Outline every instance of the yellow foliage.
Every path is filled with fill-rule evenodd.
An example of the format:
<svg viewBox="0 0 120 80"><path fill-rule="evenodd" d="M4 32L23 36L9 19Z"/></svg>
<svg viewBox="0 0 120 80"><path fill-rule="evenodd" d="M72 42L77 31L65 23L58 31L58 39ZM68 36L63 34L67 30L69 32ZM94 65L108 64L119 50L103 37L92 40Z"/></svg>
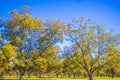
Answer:
<svg viewBox="0 0 120 80"><path fill-rule="evenodd" d="M18 66L25 67L25 62L24 64L23 60L15 60L15 64Z"/></svg>
<svg viewBox="0 0 120 80"><path fill-rule="evenodd" d="M8 69L13 66L12 58L17 56L17 53L15 51L17 48L16 47L11 45L10 42L6 42L8 43L5 43L4 47L3 45L2 47L0 51L1 51L0 56L0 63L1 69L0 70L1 72L5 70L3 69Z"/></svg>
<svg viewBox="0 0 120 80"><path fill-rule="evenodd" d="M21 39L17 36L14 36L11 40L11 42L20 43L21 43Z"/></svg>
<svg viewBox="0 0 120 80"><path fill-rule="evenodd" d="M11 45L10 42L8 42L2 47L2 51L4 55L10 58L12 57L16 57L17 55L18 54L14 51L18 48L16 47Z"/></svg>
<svg viewBox="0 0 120 80"><path fill-rule="evenodd" d="M20 26L21 29L29 28L34 29L38 29L36 30L41 29L42 29L43 25L42 27L43 23L42 20L41 20L37 18L31 18L31 15L26 13L27 14L20 14L19 12L15 11L14 10L11 14L11 19L9 19L6 23L6 25L12 28L17 28L15 27Z"/></svg>
<svg viewBox="0 0 120 80"><path fill-rule="evenodd" d="M46 59L41 57L39 57L35 60L35 64L37 64L37 67L41 69L40 70L44 71L45 69L46 71L47 64Z"/></svg>
<svg viewBox="0 0 120 80"><path fill-rule="evenodd" d="M4 70L5 69L0 67L0 73L4 71Z"/></svg>

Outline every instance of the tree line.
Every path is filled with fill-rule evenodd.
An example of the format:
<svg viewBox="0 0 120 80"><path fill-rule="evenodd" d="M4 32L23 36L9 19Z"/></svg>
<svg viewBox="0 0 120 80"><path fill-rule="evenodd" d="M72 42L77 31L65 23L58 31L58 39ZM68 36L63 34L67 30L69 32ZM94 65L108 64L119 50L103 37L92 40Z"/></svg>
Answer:
<svg viewBox="0 0 120 80"><path fill-rule="evenodd" d="M106 28L104 24L98 24L89 19L81 18L74 18L70 23L66 24L61 20L51 19L44 21L41 19L37 18L33 18L31 14L29 12L29 7L24 7L19 11L15 10L11 12L10 12L9 16L7 20L4 20L0 19L0 78L3 79L5 75L14 76L18 76L19 74L19 79L22 80L24 75L26 75L29 77L33 76L40 77L45 76L49 76L53 75L57 77L60 76L66 76L70 77L73 76L74 78L79 77L87 77L90 79L88 80L93 80L93 76L108 76L113 78L114 76L119 77L120 77L120 52L119 48L120 42L120 34L115 33L112 29L110 29ZM72 44L69 46L67 46L62 49L61 48L58 44L62 43L64 40L68 41Z"/></svg>

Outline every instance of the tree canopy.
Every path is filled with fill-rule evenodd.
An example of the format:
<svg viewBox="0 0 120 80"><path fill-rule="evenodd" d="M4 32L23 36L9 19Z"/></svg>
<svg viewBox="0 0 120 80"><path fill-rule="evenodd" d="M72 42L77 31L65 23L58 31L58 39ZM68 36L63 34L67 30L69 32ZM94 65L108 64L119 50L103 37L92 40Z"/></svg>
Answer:
<svg viewBox="0 0 120 80"><path fill-rule="evenodd" d="M101 76L101 75L114 77L115 76L119 76L120 71L120 50L119 52L120 39L119 34L117 34L110 29L106 29L104 24L98 24L89 19L85 19L84 17L80 18L74 18L71 22L67 24L62 21L63 20L50 19L46 21L44 21L41 19L37 18L33 18L31 14L29 12L29 7L23 7L21 11L13 10L15 11L10 12L9 17L7 20L0 20L0 25L2 29L0 29L0 77L4 78L4 75L8 74L10 75L16 73L14 74L19 74L20 78L20 80L22 80L24 75L28 75L29 78L32 74L33 75L37 77L42 77L42 75L46 75L50 76L53 75L58 77L60 75L64 75L64 76L68 75L68 77L74 76L76 79L76 75L85 77L89 77L89 80L94 80L93 76ZM70 46L66 46L62 50L60 45L57 44L60 44L65 41L69 41L71 44Z"/></svg>

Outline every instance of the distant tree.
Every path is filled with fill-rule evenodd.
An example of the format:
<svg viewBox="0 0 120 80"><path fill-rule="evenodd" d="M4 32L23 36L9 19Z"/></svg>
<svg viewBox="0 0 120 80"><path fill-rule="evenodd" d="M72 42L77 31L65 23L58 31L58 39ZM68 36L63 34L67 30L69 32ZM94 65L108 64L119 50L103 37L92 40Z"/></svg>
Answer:
<svg viewBox="0 0 120 80"><path fill-rule="evenodd" d="M68 77L70 77L70 74L73 74L74 78L76 78L76 74L79 73L83 74L80 72L82 71L82 67L79 66L81 66L76 59L77 58L78 58L76 54L74 54L74 50L72 46L70 47L65 47L64 52L65 56L64 61L64 69L67 73L68 71Z"/></svg>
<svg viewBox="0 0 120 80"><path fill-rule="evenodd" d="M10 42L6 42L8 43L4 43L6 44L2 46L0 50L0 75L3 79L3 72L7 71L8 70L12 69L13 65L13 62L14 60L17 56L17 52L16 51L17 47L11 45Z"/></svg>
<svg viewBox="0 0 120 80"><path fill-rule="evenodd" d="M55 73L57 78L60 74L62 74L63 70L63 61L65 60L62 59L60 53L61 55L61 48L58 46L56 46L56 50L54 58L54 70L53 68L54 75Z"/></svg>
<svg viewBox="0 0 120 80"><path fill-rule="evenodd" d="M39 73L39 79L41 76L41 74L45 73L45 72L47 68L47 63L45 58L39 57L35 60L35 65L37 66L35 66L37 69L38 75Z"/></svg>
<svg viewBox="0 0 120 80"><path fill-rule="evenodd" d="M31 73L32 75L35 71L36 70L40 70L38 69L37 68L36 60L37 60L39 55L38 54L36 50L32 50L32 52L29 58L30 59L27 59L26 63L27 61L27 70L28 78L32 77L31 76Z"/></svg>
<svg viewBox="0 0 120 80"><path fill-rule="evenodd" d="M112 78L114 78L115 74L120 70L119 65L120 67L120 51L119 51L117 46L115 45L109 44L108 49L107 47L106 53L110 55L107 56L107 58L110 62L109 65L105 66L106 67L105 70L108 70L111 75ZM117 45L119 45L118 43Z"/></svg>

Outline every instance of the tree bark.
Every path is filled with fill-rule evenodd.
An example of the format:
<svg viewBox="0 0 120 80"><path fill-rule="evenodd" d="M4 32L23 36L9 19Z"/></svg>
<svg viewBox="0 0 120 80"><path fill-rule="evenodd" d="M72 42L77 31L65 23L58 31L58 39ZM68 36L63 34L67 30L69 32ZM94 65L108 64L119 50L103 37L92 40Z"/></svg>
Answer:
<svg viewBox="0 0 120 80"><path fill-rule="evenodd" d="M111 69L112 78L114 78L114 73L115 75L114 69Z"/></svg>
<svg viewBox="0 0 120 80"><path fill-rule="evenodd" d="M70 73L68 71L68 78L70 78Z"/></svg>
<svg viewBox="0 0 120 80"><path fill-rule="evenodd" d="M93 74L91 71L89 72L88 73L89 80L93 80Z"/></svg>
<svg viewBox="0 0 120 80"><path fill-rule="evenodd" d="M28 78L30 78L31 74L30 70L28 70Z"/></svg>
<svg viewBox="0 0 120 80"><path fill-rule="evenodd" d="M36 70L35 76L38 77L37 71Z"/></svg>
<svg viewBox="0 0 120 80"><path fill-rule="evenodd" d="M20 73L20 80L23 80L23 77Z"/></svg>
<svg viewBox="0 0 120 80"><path fill-rule="evenodd" d="M86 78L86 73L84 73L84 78Z"/></svg>
<svg viewBox="0 0 120 80"><path fill-rule="evenodd" d="M73 73L74 77L75 79L76 77L76 73Z"/></svg>
<svg viewBox="0 0 120 80"><path fill-rule="evenodd" d="M17 71L16 75L17 73L17 79L19 77L19 73Z"/></svg>
<svg viewBox="0 0 120 80"><path fill-rule="evenodd" d="M3 75L4 77L3 73L4 72L0 73L0 79L3 80L4 80L3 77L4 79Z"/></svg>
<svg viewBox="0 0 120 80"><path fill-rule="evenodd" d="M58 75L60 74L56 74L57 79L58 77Z"/></svg>
<svg viewBox="0 0 120 80"><path fill-rule="evenodd" d="M39 78L41 78L41 72L39 70Z"/></svg>
<svg viewBox="0 0 120 80"><path fill-rule="evenodd" d="M20 67L18 68L20 75L20 76L19 80L23 80L23 76L25 73L26 69L22 67Z"/></svg>

